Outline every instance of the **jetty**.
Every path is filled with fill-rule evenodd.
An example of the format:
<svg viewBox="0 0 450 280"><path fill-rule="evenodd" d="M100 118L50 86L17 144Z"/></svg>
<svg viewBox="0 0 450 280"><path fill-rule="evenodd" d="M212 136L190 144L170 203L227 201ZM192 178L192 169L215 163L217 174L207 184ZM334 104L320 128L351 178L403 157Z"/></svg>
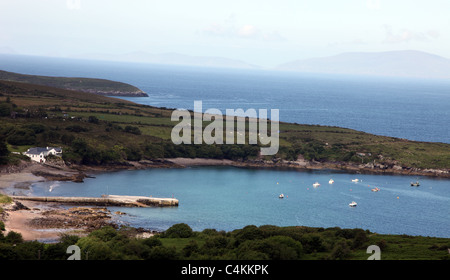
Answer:
<svg viewBox="0 0 450 280"><path fill-rule="evenodd" d="M112 195L103 195L100 197L54 197L24 196L11 196L12 199L17 200L24 200L42 202L50 202L66 204L85 205L108 206L135 207L155 207L178 206L178 199L172 198L161 198L141 196L134 196Z"/></svg>

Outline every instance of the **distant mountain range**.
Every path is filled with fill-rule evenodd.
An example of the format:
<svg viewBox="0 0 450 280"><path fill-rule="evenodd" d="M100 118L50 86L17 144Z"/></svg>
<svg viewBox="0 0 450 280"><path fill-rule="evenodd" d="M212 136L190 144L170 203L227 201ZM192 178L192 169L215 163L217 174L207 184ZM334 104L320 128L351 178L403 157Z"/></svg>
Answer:
<svg viewBox="0 0 450 280"><path fill-rule="evenodd" d="M248 69L256 69L261 67L237 60L221 57L193 56L176 53L172 53L152 54L144 52L133 52L119 55L105 54L85 54L76 56L72 58L77 58L99 60L119 61L160 64L179 65L199 66L208 67L237 68Z"/></svg>
<svg viewBox="0 0 450 280"><path fill-rule="evenodd" d="M344 53L333 56L292 61L281 65L274 69L281 70L316 73L346 74L359 75L365 75L388 76L427 78L450 79L450 59L424 52L409 50L403 51L375 52L354 52Z"/></svg>

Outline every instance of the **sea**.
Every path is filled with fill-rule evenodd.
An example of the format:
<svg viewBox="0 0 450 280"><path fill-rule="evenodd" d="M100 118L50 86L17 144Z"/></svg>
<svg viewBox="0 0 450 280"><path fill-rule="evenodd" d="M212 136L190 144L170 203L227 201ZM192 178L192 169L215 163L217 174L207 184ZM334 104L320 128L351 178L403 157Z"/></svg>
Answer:
<svg viewBox="0 0 450 280"><path fill-rule="evenodd" d="M181 204L177 207L149 208L110 208L113 212L119 210L128 214L115 216L119 223L162 231L177 223L188 223L195 231L210 228L229 231L253 224L262 225L361 228L379 233L450 237L450 180L415 176L354 174L329 170L312 171L290 170L275 170L211 166L180 169L159 169L124 171L97 175L83 183L59 182L35 183L27 195L98 196L105 194L140 195L178 198ZM374 134L420 141L450 143L450 81L402 78L335 75L285 72L268 70L229 69L82 60L11 55L0 55L0 70L37 75L102 78L129 83L146 92L150 97L122 98L138 103L160 107L193 109L195 100L202 100L204 110L216 107L224 113L226 109L279 109L280 121L287 122L345 127ZM410 182L420 181L420 187L411 187ZM358 202L356 207L348 207L352 201ZM380 188L376 193L371 190L376 187ZM312 187L316 181L320 186Z"/></svg>

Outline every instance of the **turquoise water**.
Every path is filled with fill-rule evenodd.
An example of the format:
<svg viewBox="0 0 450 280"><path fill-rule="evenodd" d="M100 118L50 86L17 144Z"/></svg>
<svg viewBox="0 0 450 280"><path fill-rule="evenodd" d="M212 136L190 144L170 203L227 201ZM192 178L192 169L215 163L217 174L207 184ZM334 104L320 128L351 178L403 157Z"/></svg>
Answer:
<svg viewBox="0 0 450 280"><path fill-rule="evenodd" d="M310 171L253 169L229 167L195 167L183 169L157 169L130 171L123 171L96 175L96 179L86 179L85 183L59 182L38 183L33 186L31 195L62 196L99 196L103 194L141 195L159 197L174 197L180 200L179 207L161 208L109 208L114 211L119 210L128 214L119 218L121 222L134 226L157 230L164 230L176 223L188 223L195 231L210 228L227 231L243 227L250 224L259 225L297 226L361 228L380 233L417 235L441 237L450 237L450 180L424 177L406 176L354 174L330 171ZM420 180L420 187L411 187L409 182ZM358 202L358 206L353 208L348 205L352 201ZM375 193L370 190L376 186L381 190ZM313 185L317 180L321 185L314 189ZM277 197L282 193L286 196L283 200ZM360 179L358 183L351 182L356 178ZM332 177L334 184L327 183Z"/></svg>

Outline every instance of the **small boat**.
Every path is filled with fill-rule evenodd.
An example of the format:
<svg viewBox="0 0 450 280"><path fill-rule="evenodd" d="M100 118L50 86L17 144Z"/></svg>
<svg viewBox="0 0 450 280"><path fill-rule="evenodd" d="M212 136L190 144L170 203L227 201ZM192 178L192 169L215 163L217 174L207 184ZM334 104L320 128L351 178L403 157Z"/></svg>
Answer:
<svg viewBox="0 0 450 280"><path fill-rule="evenodd" d="M359 182L359 179L352 179L352 182Z"/></svg>
<svg viewBox="0 0 450 280"><path fill-rule="evenodd" d="M358 204L354 201L353 201L348 205L351 207L356 207L357 205Z"/></svg>
<svg viewBox="0 0 450 280"><path fill-rule="evenodd" d="M280 194L279 197L280 199L284 198L284 194Z"/></svg>
<svg viewBox="0 0 450 280"><path fill-rule="evenodd" d="M316 181L313 185L313 187L317 187L321 185L317 182Z"/></svg>
<svg viewBox="0 0 450 280"><path fill-rule="evenodd" d="M373 192L378 192L380 189L377 187L373 188L370 190Z"/></svg>
<svg viewBox="0 0 450 280"><path fill-rule="evenodd" d="M416 187L420 186L420 184L417 180L416 182L411 182L411 186L416 186Z"/></svg>
<svg viewBox="0 0 450 280"><path fill-rule="evenodd" d="M329 184L333 184L334 182L333 178L332 180L331 178L329 181Z"/></svg>

